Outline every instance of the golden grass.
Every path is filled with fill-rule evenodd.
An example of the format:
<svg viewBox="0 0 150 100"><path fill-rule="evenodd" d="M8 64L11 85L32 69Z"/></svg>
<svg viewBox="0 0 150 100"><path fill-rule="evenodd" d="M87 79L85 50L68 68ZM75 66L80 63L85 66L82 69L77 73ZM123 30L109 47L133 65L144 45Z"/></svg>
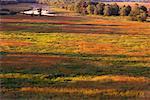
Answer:
<svg viewBox="0 0 150 100"><path fill-rule="evenodd" d="M34 75L34 76L31 74L26 74L14 73L16 74L11 73L9 74L0 74L0 78L34 78L32 77L37 76L39 75Z"/></svg>
<svg viewBox="0 0 150 100"><path fill-rule="evenodd" d="M102 82L108 81L115 82L127 82L131 83L129 82L133 83L131 82L136 83L149 83L150 81L150 79L145 77L135 77L129 76L115 75L104 75L102 76L85 76L75 77L67 78L65 79L69 79L75 82L78 81L89 81L94 82L95 81L99 82L97 81ZM65 80L62 78L58 78L55 80Z"/></svg>
<svg viewBox="0 0 150 100"><path fill-rule="evenodd" d="M97 76L90 80L94 81L98 81L107 80L111 80L115 82L138 82L142 83L146 82L150 82L150 79L149 78L141 77L136 77L122 76L110 76L112 75L108 76L109 75L105 76Z"/></svg>
<svg viewBox="0 0 150 100"><path fill-rule="evenodd" d="M122 48L116 45L112 44L99 44L101 43L97 44L99 43L85 42L84 41L82 42L77 43L79 44L79 50L78 48L79 51L78 52L86 53L93 54L91 53L95 54L95 52L98 54L117 54L115 53L120 54L121 54L125 53L125 49Z"/></svg>
<svg viewBox="0 0 150 100"><path fill-rule="evenodd" d="M18 42L20 41L16 42L18 41L5 40L1 40L0 42L0 46L29 46L33 44L29 42Z"/></svg>
<svg viewBox="0 0 150 100"><path fill-rule="evenodd" d="M76 94L74 93L80 94L91 95L102 94L112 96L128 96L126 97L130 96L128 97L133 96L144 96L144 93L141 91L134 91L134 90L122 92L119 91L114 89L92 89L76 88L52 88L46 87L42 88L36 87L24 87L22 88L18 91L25 92L29 92L42 93L40 92L49 93L63 93Z"/></svg>
<svg viewBox="0 0 150 100"><path fill-rule="evenodd" d="M20 91L27 92L41 92L48 93L46 92L51 93L81 93L90 95L102 92L113 91L113 89L104 90L96 89L89 89L79 88L81 89L73 88L52 88L46 87L42 88L34 87L23 87L25 88L21 88Z"/></svg>

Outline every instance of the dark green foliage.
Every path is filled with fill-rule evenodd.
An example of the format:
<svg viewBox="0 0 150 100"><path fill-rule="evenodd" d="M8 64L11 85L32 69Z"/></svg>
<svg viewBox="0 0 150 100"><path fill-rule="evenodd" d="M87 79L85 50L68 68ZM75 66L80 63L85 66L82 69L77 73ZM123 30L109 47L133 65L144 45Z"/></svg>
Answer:
<svg viewBox="0 0 150 100"><path fill-rule="evenodd" d="M7 55L8 53L9 52L5 52L1 51L0 54L1 58L3 55Z"/></svg>
<svg viewBox="0 0 150 100"><path fill-rule="evenodd" d="M140 6L140 9L144 11L144 12L148 12L147 8L144 6Z"/></svg>
<svg viewBox="0 0 150 100"><path fill-rule="evenodd" d="M132 9L130 5L129 4L126 8L126 12L127 16L130 14L131 10Z"/></svg>
<svg viewBox="0 0 150 100"><path fill-rule="evenodd" d="M119 7L116 3L112 5L111 6L111 15L115 15L115 16L119 15Z"/></svg>

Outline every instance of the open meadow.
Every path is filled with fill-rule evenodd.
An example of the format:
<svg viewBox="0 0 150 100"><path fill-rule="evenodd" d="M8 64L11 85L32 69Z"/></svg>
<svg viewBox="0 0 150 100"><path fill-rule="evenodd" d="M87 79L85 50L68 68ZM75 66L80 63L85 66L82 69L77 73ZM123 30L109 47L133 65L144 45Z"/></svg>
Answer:
<svg viewBox="0 0 150 100"><path fill-rule="evenodd" d="M66 15L61 14L58 16L50 16L52 17L40 16L16 15L10 16L6 15L1 17L0 39L1 64L0 68L1 100L24 100L28 99L35 100L48 100L46 99L53 100L93 100L148 100L150 99L150 22L140 22L128 21L121 17L86 16Z"/></svg>

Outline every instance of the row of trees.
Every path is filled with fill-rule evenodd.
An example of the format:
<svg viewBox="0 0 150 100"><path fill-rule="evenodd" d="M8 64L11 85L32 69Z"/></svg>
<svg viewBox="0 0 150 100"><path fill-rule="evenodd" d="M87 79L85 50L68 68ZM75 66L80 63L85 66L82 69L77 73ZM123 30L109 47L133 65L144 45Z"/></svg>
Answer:
<svg viewBox="0 0 150 100"><path fill-rule="evenodd" d="M97 3L93 3L89 1L90 2L84 2L86 1L82 0L76 4L75 7L75 11L84 15L87 14L94 15L92 14L97 15L112 16L130 16L129 19L135 21L146 21L148 15L147 14L148 11L146 7L144 6L139 6L138 4L134 4L136 5L132 7L130 5L121 7L115 3L116 4L111 4Z"/></svg>
<svg viewBox="0 0 150 100"><path fill-rule="evenodd" d="M138 4L134 4L136 5L132 7L130 5L121 7L115 3L116 4L107 4L99 2L91 2L91 0L43 0L46 1L47 1L48 4L52 3L51 4L65 9L68 10L74 11L83 15L95 15L112 16L129 16L129 19L135 21L146 21L148 15L147 14L148 11L146 7L144 6L139 6Z"/></svg>

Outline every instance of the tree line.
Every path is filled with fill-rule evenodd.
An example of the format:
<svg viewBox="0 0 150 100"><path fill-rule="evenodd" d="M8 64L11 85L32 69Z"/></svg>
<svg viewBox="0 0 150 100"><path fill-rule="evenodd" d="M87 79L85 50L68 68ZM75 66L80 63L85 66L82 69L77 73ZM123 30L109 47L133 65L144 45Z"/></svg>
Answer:
<svg viewBox="0 0 150 100"><path fill-rule="evenodd" d="M94 15L111 16L129 16L129 19L133 21L146 21L146 20L148 16L148 9L144 6L140 6L137 4L136 4L133 6L127 5L127 6L125 5L121 7L116 3L112 4L107 4L100 2L91 2L91 0L47 0L44 2L48 2L46 3L51 4L62 8L68 10L74 11L83 15Z"/></svg>

